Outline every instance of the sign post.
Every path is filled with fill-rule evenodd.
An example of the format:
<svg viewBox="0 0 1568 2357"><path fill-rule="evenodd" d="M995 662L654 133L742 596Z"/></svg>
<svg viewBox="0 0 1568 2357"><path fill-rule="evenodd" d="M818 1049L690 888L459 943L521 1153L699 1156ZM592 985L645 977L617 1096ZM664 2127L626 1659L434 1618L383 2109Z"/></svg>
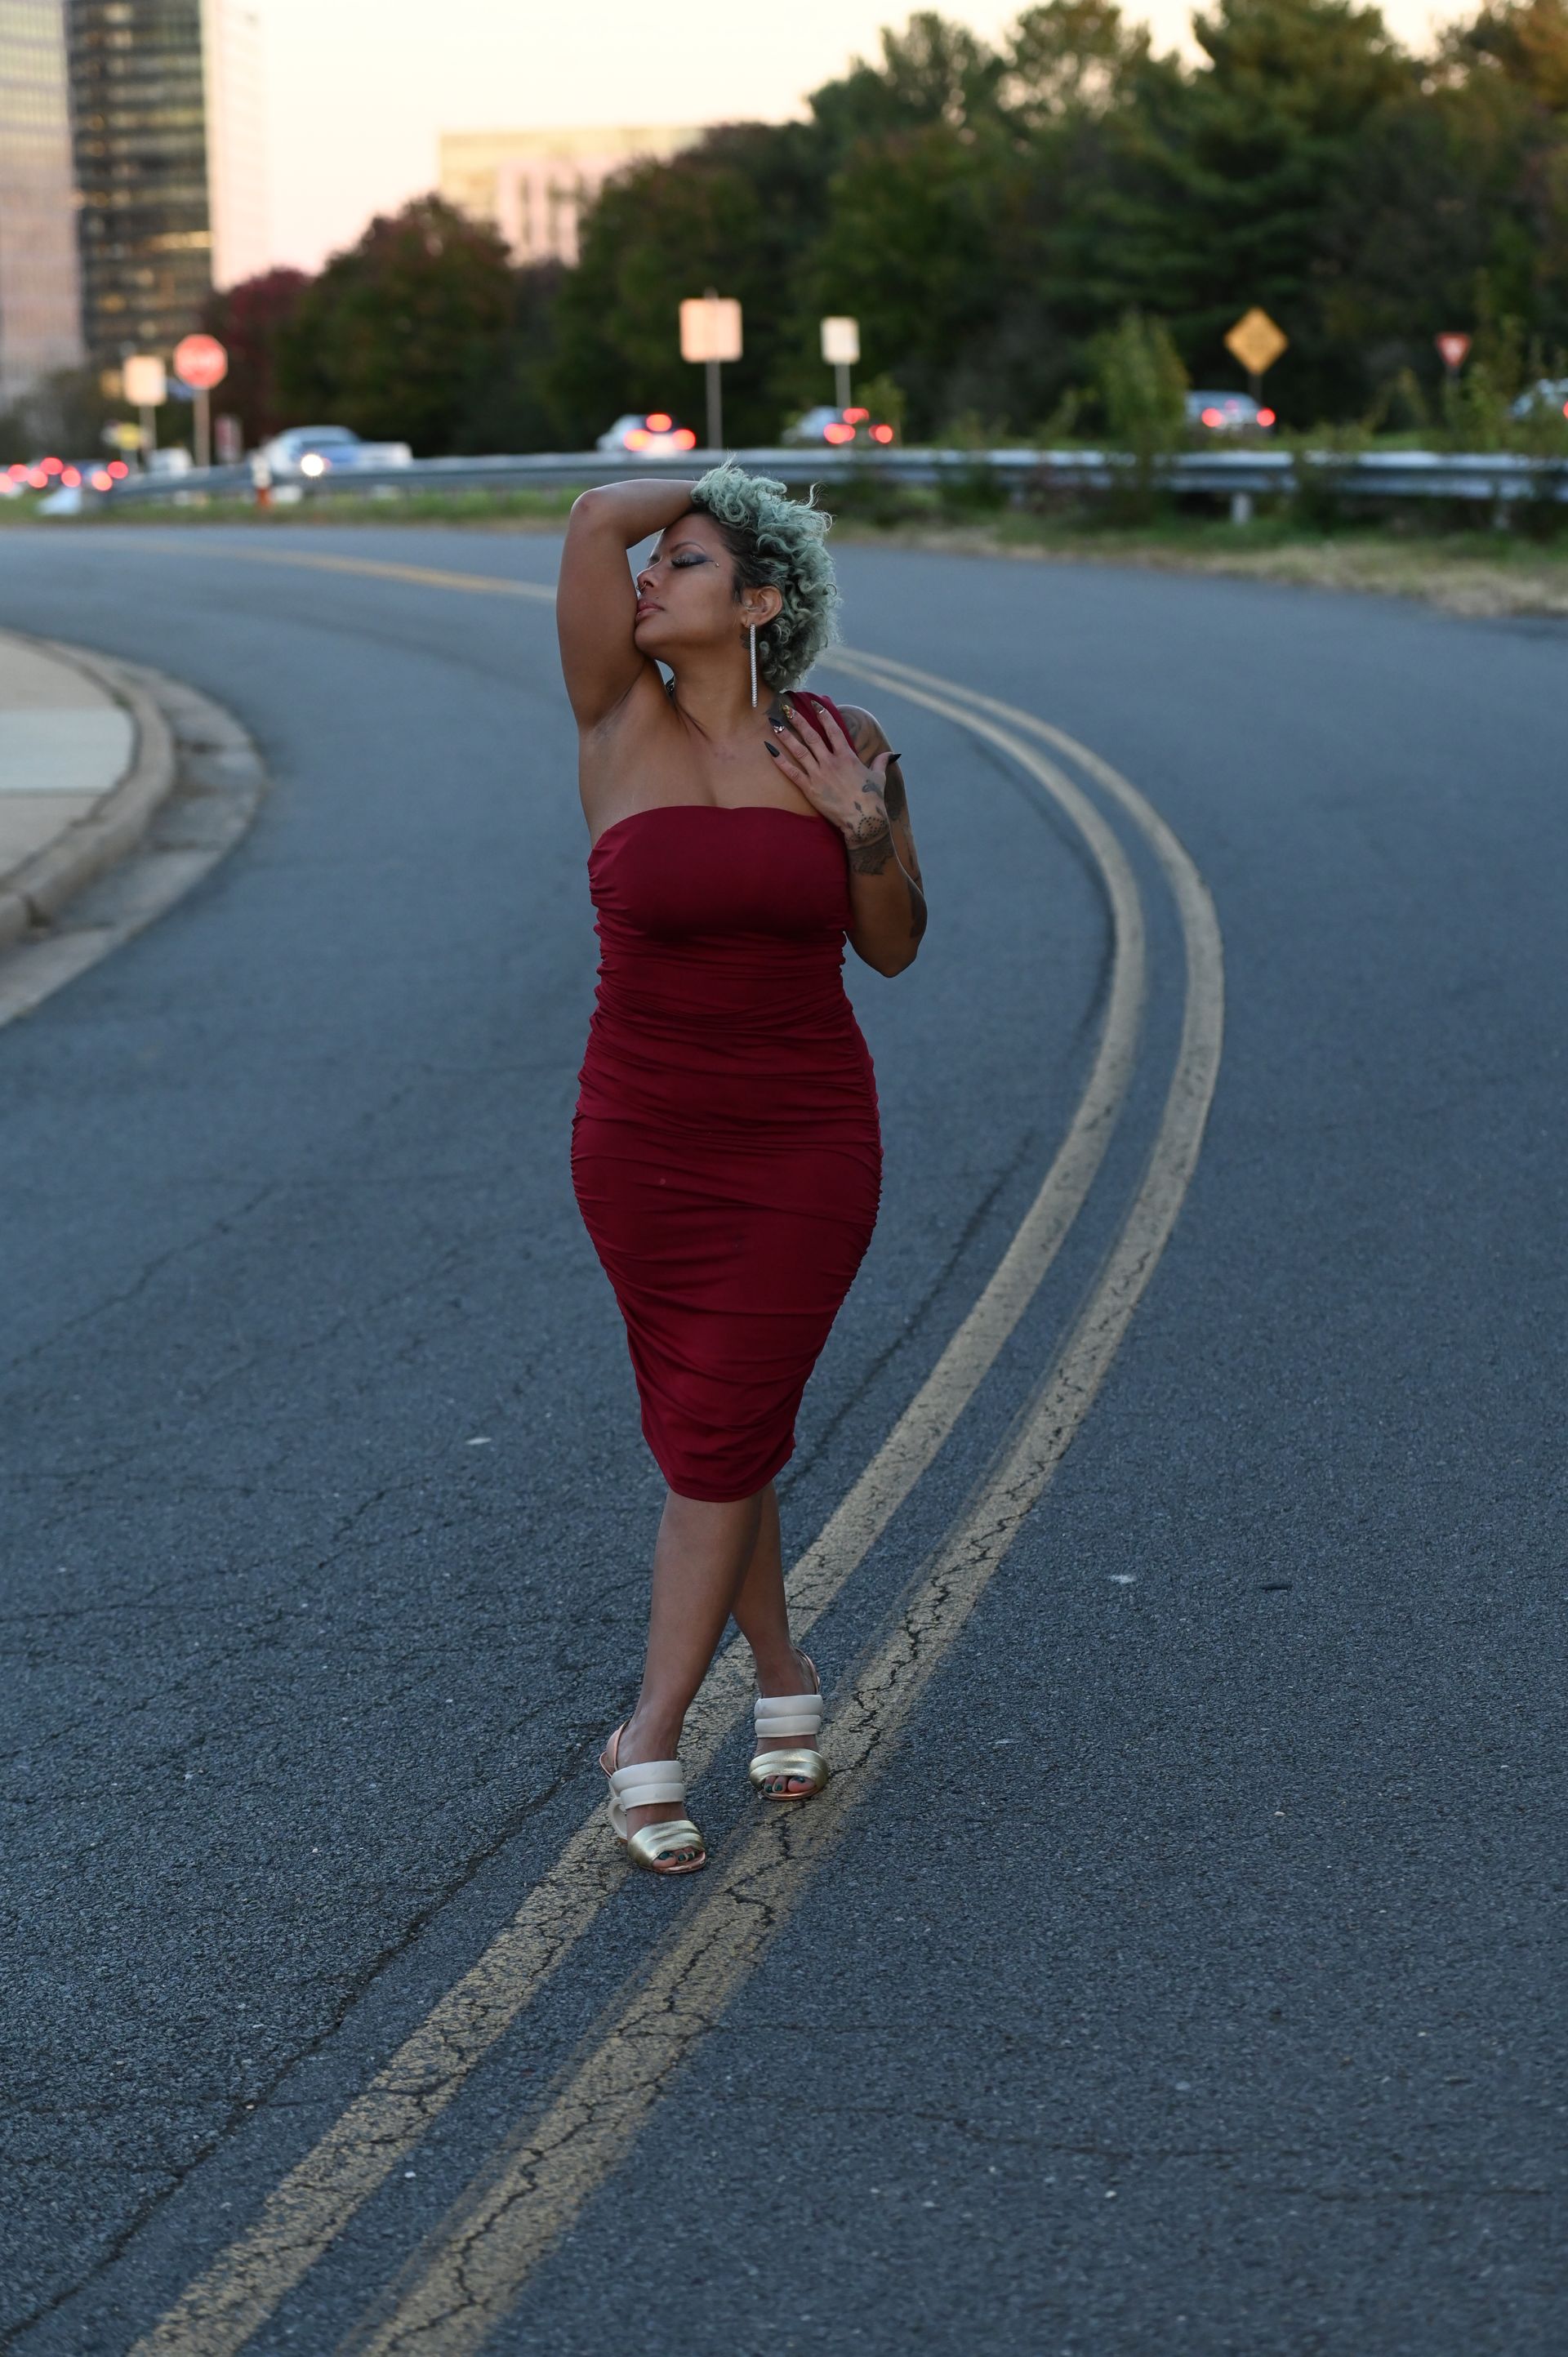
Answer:
<svg viewBox="0 0 1568 2357"><path fill-rule="evenodd" d="M706 374L707 446L715 454L723 449L722 393L719 371L722 364L738 360L742 354L742 317L739 300L720 297L711 286L702 297L684 300L680 305L681 357L688 362L704 364Z"/></svg>
<svg viewBox="0 0 1568 2357"><path fill-rule="evenodd" d="M1250 391L1254 403L1260 399L1262 375L1288 347L1289 339L1265 311L1254 306L1235 323L1223 339L1228 349L1248 371Z"/></svg>
<svg viewBox="0 0 1568 2357"><path fill-rule="evenodd" d="M821 322L822 354L823 361L833 367L835 374L835 400L841 413L850 407L851 393L850 369L861 359L857 320L854 317L824 317Z"/></svg>
<svg viewBox="0 0 1568 2357"><path fill-rule="evenodd" d="M1434 340L1450 381L1456 378L1471 348L1472 339L1467 333L1451 331L1437 334Z"/></svg>
<svg viewBox="0 0 1568 2357"><path fill-rule="evenodd" d="M156 448L155 412L167 398L166 376L163 361L156 355L134 355L126 358L122 368L124 398L140 411L140 440L145 457L149 457Z"/></svg>
<svg viewBox="0 0 1568 2357"><path fill-rule="evenodd" d="M194 455L198 469L210 466L211 453L209 393L228 373L228 356L225 349L215 338L198 332L185 337L174 350L174 371L178 381L190 388L195 395Z"/></svg>

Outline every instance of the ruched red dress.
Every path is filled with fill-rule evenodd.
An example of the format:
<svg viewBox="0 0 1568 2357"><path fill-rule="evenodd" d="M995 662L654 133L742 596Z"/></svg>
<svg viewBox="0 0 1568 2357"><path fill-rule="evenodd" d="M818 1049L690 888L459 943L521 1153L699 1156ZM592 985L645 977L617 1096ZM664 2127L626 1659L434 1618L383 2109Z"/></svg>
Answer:
<svg viewBox="0 0 1568 2357"><path fill-rule="evenodd" d="M881 1149L872 1061L843 987L843 944L851 913L843 841L829 821L778 808L673 804L649 809L610 825L589 856L589 877L602 949L596 1003L573 1130L573 1176L578 1204L625 1320L646 1438L671 1489L686 1498L724 1502L754 1495L788 1462L801 1393L871 1238L879 1199Z"/></svg>

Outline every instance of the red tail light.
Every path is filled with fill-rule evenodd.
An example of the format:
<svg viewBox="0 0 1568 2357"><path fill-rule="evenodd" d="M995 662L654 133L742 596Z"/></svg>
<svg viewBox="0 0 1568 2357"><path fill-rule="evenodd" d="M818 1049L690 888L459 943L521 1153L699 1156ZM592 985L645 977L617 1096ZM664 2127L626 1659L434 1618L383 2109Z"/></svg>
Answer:
<svg viewBox="0 0 1568 2357"><path fill-rule="evenodd" d="M1219 427L1223 423L1223 413L1215 406L1205 407L1201 414L1201 423L1211 429Z"/></svg>
<svg viewBox="0 0 1568 2357"><path fill-rule="evenodd" d="M107 471L112 479L117 480L125 478L130 471L127 463L121 459L115 459L109 462Z"/></svg>
<svg viewBox="0 0 1568 2357"><path fill-rule="evenodd" d="M666 433L671 429L673 421L669 414L660 412L649 414L645 420L646 426L651 433L660 434Z"/></svg>
<svg viewBox="0 0 1568 2357"><path fill-rule="evenodd" d="M61 472L60 479L63 486L72 488L80 487L82 479L80 472L75 467L64 467Z"/></svg>
<svg viewBox="0 0 1568 2357"><path fill-rule="evenodd" d="M624 445L627 448L633 450L640 450L647 447L651 438L648 430L644 427L639 426L629 429L623 437Z"/></svg>
<svg viewBox="0 0 1568 2357"><path fill-rule="evenodd" d="M697 436L693 429L682 427L676 430L673 438L677 447L685 450L696 447Z"/></svg>
<svg viewBox="0 0 1568 2357"><path fill-rule="evenodd" d="M895 429L889 424L876 424L871 427L872 437L877 442L885 445L892 443L895 437Z"/></svg>
<svg viewBox="0 0 1568 2357"><path fill-rule="evenodd" d="M826 424L823 428L824 438L830 443L836 446L853 442L854 438L854 426L841 421L832 421Z"/></svg>
<svg viewBox="0 0 1568 2357"><path fill-rule="evenodd" d="M1276 413L1270 408L1262 407L1258 410L1256 423L1260 428L1270 428L1276 423Z"/></svg>
<svg viewBox="0 0 1568 2357"><path fill-rule="evenodd" d="M843 413L843 421L854 425L869 421L870 413L863 407L846 407Z"/></svg>

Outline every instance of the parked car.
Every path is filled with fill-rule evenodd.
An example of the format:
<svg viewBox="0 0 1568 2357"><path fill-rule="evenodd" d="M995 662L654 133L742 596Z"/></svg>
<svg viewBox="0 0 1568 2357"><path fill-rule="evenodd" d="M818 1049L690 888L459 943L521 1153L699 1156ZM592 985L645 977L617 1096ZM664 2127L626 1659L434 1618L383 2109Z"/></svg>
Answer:
<svg viewBox="0 0 1568 2357"><path fill-rule="evenodd" d="M896 440L896 428L885 421L874 420L869 410L855 405L842 409L822 404L809 410L784 428L782 441L788 445L825 443L833 447L859 441L886 447Z"/></svg>
<svg viewBox="0 0 1568 2357"><path fill-rule="evenodd" d="M596 439L596 448L607 452L625 450L650 457L673 455L694 448L699 439L693 429L677 424L671 413L657 411L650 413L629 413L622 415Z"/></svg>
<svg viewBox="0 0 1568 2357"><path fill-rule="evenodd" d="M1249 431L1267 431L1276 424L1276 413L1271 408L1260 404L1247 395L1231 391L1197 391L1189 392L1186 397L1187 424L1210 433L1238 433Z"/></svg>
<svg viewBox="0 0 1568 2357"><path fill-rule="evenodd" d="M1542 378L1518 397L1511 405L1511 414L1516 419L1522 420L1541 411L1557 411L1568 418L1568 379L1550 379Z"/></svg>
<svg viewBox="0 0 1568 2357"><path fill-rule="evenodd" d="M307 425L288 429L263 444L256 454L276 483L317 479L327 473L411 464L412 450L407 443L368 443L348 427L338 425Z"/></svg>

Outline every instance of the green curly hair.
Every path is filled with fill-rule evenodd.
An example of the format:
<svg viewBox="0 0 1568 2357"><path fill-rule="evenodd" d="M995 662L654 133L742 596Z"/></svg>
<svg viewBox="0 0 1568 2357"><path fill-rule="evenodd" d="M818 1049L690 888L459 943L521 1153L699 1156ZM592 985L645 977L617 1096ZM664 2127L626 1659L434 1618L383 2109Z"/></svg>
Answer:
<svg viewBox="0 0 1568 2357"><path fill-rule="evenodd" d="M757 631L757 670L772 687L785 690L798 685L835 635L840 596L824 540L832 518L811 500L791 500L782 480L750 475L728 460L708 470L693 486L691 503L715 523L735 562L736 589L775 586L784 599L779 613Z"/></svg>

